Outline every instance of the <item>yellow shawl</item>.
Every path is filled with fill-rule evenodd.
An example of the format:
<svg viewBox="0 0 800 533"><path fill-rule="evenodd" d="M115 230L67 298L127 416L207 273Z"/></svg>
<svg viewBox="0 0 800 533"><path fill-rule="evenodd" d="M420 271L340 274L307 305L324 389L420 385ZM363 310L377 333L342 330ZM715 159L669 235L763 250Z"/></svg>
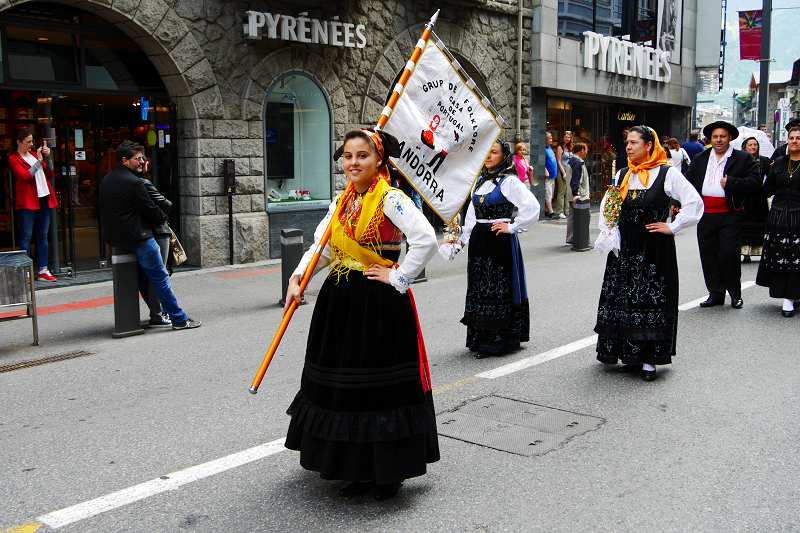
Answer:
<svg viewBox="0 0 800 533"><path fill-rule="evenodd" d="M621 201L624 201L627 195L629 187L628 181L631 174L638 173L638 179L646 188L649 180L649 170L655 168L662 166L667 164L667 156L665 151L661 145L654 129L650 128L649 129L654 139L654 149L649 159L639 165L629 162L628 171L624 177L619 188L620 190Z"/></svg>

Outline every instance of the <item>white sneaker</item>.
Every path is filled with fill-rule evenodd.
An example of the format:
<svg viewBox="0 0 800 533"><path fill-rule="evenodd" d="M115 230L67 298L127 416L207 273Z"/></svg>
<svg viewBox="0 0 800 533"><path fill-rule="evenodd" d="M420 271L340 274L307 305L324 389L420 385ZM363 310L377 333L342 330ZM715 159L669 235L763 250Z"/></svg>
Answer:
<svg viewBox="0 0 800 533"><path fill-rule="evenodd" d="M561 219L565 219L568 217L566 216L562 213L558 215L558 218Z"/></svg>

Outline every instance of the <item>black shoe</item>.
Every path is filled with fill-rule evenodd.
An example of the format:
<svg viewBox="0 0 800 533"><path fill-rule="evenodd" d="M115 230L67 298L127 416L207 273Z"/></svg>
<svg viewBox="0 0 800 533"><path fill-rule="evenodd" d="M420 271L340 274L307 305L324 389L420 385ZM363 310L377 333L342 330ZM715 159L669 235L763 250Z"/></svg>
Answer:
<svg viewBox="0 0 800 533"><path fill-rule="evenodd" d="M731 300L731 307L735 309L741 309L743 306L743 302L742 298L736 298Z"/></svg>
<svg viewBox="0 0 800 533"><path fill-rule="evenodd" d="M572 246L573 244L573 242L571 241L567 241L565 244L565 246Z"/></svg>
<svg viewBox="0 0 800 533"><path fill-rule="evenodd" d="M751 258L749 255L746 255L742 256L742 263L751 263Z"/></svg>
<svg viewBox="0 0 800 533"><path fill-rule="evenodd" d="M700 307L705 308L719 306L724 304L724 299L720 300L709 295L708 299L700 303Z"/></svg>
<svg viewBox="0 0 800 533"><path fill-rule="evenodd" d="M783 317L788 317L786 318L793 317L795 313L795 311L794 310L786 311L788 310L782 310L781 313Z"/></svg>
<svg viewBox="0 0 800 533"><path fill-rule="evenodd" d="M395 483L389 484L376 484L375 486L374 499L380 501L389 499L395 496L398 492L401 486L402 482L403 481Z"/></svg>
<svg viewBox="0 0 800 533"><path fill-rule="evenodd" d="M346 484L339 490L339 494L343 497L352 497L360 494L365 492L374 486L374 481L363 481L361 482L350 482Z"/></svg>
<svg viewBox="0 0 800 533"><path fill-rule="evenodd" d="M621 373L633 373L640 372L642 369L642 365L631 365L627 364L623 366L617 370Z"/></svg>
<svg viewBox="0 0 800 533"><path fill-rule="evenodd" d="M642 373L642 379L646 381L653 381L657 378L657 374L656 370L643 370Z"/></svg>
<svg viewBox="0 0 800 533"><path fill-rule="evenodd" d="M483 359L491 357L492 355L491 353L482 351L479 350L476 356L476 359Z"/></svg>

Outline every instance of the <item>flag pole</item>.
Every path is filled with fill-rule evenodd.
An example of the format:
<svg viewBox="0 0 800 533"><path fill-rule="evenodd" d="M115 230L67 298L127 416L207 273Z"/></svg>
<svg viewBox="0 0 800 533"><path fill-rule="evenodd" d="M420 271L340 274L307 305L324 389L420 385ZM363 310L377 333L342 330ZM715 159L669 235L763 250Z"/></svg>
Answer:
<svg viewBox="0 0 800 533"><path fill-rule="evenodd" d="M409 61L383 111L375 129L380 131L386 123L399 98L402 91L420 57L438 17L439 11L438 9L431 19L426 25L421 37L416 46ZM249 390L250 394L257 394L259 387L279 345L291 319L298 305L296 300L293 300L284 314L280 324ZM320 256L331 236L333 219L332 218L323 235L299 284L302 295L311 278ZM345 191L352 187L351 181Z"/></svg>

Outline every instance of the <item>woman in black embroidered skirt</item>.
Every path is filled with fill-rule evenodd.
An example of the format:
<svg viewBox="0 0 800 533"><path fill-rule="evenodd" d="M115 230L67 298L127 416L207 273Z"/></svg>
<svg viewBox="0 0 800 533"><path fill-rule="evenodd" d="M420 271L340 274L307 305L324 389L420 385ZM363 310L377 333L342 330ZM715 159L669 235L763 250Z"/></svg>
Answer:
<svg viewBox="0 0 800 533"><path fill-rule="evenodd" d="M535 225L539 215L539 204L533 194L518 180L510 148L501 140L492 148L473 193L466 217L464 231L460 239L461 247L469 243L467 292L464 315L461 322L467 326L466 346L480 359L494 355L502 355L529 340L530 317L523 260L517 232ZM518 213L512 224L512 214L516 209Z"/></svg>
<svg viewBox="0 0 800 533"><path fill-rule="evenodd" d="M301 387L289 409L291 417L285 447L300 451L300 463L304 468L319 472L322 478L349 481L339 492L344 496L352 496L373 488L376 500L394 497L404 479L425 474L427 465L440 459L426 353L409 285L436 252L436 238L432 227L407 196L388 185L387 156L399 156L396 139L387 134L358 129L345 135L345 143L333 159L343 155L343 167L351 185L333 202L315 234L315 243L292 275L286 301L302 299L298 283L327 225L332 220L332 236L320 258L317 270L329 264L331 270L319 293L310 326ZM404 232L410 247L401 266L393 265L400 257L400 241Z"/></svg>
<svg viewBox="0 0 800 533"><path fill-rule="evenodd" d="M766 192L759 194L746 196L744 203L745 218L742 229L741 240L742 244L741 251L743 263L749 263L752 256L761 256L769 210ZM742 149L753 156L758 167L762 184L770 168L770 159L759 154L760 146L756 137L749 137L742 142Z"/></svg>
<svg viewBox="0 0 800 533"><path fill-rule="evenodd" d="M617 173L615 183L620 183L620 194L623 200L616 227L611 228L604 216L600 221L601 234L595 246L599 252L615 250L608 255L594 332L598 333L597 360L607 364L616 364L620 359L624 364L620 372L642 372L644 380L650 381L656 378L655 365L669 364L675 354L678 311L678 273L674 234L683 228L696 224L703 214L703 202L696 190L677 169L667 164L666 156L654 131L644 126L635 126L629 131L627 149L629 167ZM683 203L680 212L671 223L667 224L672 198ZM608 192L603 200L601 212L605 213ZM604 239L613 245L603 244Z"/></svg>
<svg viewBox="0 0 800 533"><path fill-rule="evenodd" d="M783 317L792 317L800 300L800 126L790 127L786 156L776 159L767 177L764 187L767 195L774 195L768 221L762 256L756 280L757 285L769 287L769 293L772 298L784 298L782 313Z"/></svg>

